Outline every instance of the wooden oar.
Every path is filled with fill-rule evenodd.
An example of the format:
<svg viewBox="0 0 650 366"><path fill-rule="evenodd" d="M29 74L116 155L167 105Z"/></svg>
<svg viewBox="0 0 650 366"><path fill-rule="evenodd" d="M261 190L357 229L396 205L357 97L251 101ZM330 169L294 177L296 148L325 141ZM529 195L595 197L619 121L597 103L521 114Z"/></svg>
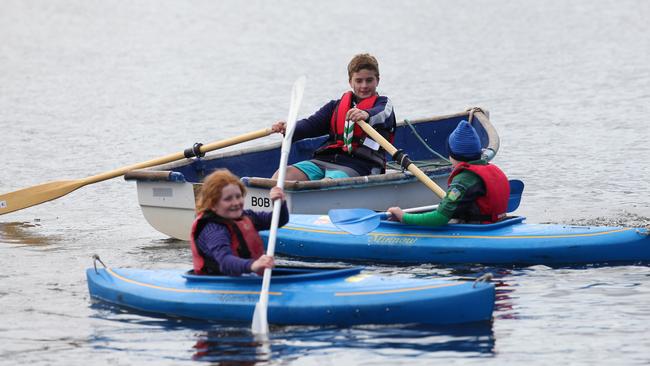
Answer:
<svg viewBox="0 0 650 366"><path fill-rule="evenodd" d="M292 90L291 99L288 117L286 122L285 135L282 143L280 163L278 173L277 186L283 189L289 153L291 148L291 142L296 123L298 110L301 103L306 79L304 75L295 81ZM268 335L268 324L267 315L269 291L272 269L266 268L264 273L259 301L256 303L251 328L253 334L264 336ZM276 200L273 204L273 211L266 255L273 257L281 208L281 200Z"/></svg>
<svg viewBox="0 0 650 366"><path fill-rule="evenodd" d="M379 226L381 220L387 219L390 215L388 212L376 212L372 210L363 208L353 208L351 209L335 209L329 210L328 215L332 223L340 229L354 235L364 235L375 229ZM524 187L524 183L519 180L510 180L510 193L507 212L513 212L518 208ZM437 205L419 207L406 209L403 211L409 213L430 211L436 209Z"/></svg>
<svg viewBox="0 0 650 366"><path fill-rule="evenodd" d="M8 193L0 195L0 215L23 209L32 206L40 204L63 196L75 190L84 186L120 176L124 175L128 171L150 167L171 162L182 159L188 156L195 156L198 151L200 154L259 138L267 136L273 132L270 127L231 138L196 147L194 152L192 149L143 162L99 174L82 179L58 181L50 182Z"/></svg>
<svg viewBox="0 0 650 366"><path fill-rule="evenodd" d="M446 192L441 188L424 173L414 164L410 160L405 154L399 153L398 155L398 150L380 134L364 121L358 121L357 123L371 138L382 146L393 158L396 161L403 167L408 170L413 174L439 197L444 199Z"/></svg>

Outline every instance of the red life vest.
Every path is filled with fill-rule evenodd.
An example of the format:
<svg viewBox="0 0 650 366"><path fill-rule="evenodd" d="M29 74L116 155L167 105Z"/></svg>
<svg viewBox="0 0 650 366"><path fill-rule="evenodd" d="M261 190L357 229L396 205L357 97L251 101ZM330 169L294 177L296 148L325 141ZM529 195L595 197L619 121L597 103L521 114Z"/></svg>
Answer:
<svg viewBox="0 0 650 366"><path fill-rule="evenodd" d="M489 218L488 220L482 220L482 223L491 223L496 222L504 218L506 214L510 192L509 182L506 176L497 166L489 164L483 165L475 165L464 162L460 162L454 169L450 175L448 181L448 185L450 185L454 177L463 170L468 170L478 175L485 184L486 194L476 199L476 203L479 209L481 214Z"/></svg>
<svg viewBox="0 0 650 366"><path fill-rule="evenodd" d="M337 107L332 115L330 123L330 129L331 133L334 137L334 143L331 144L325 147L325 149L338 149L347 152L348 150L344 142L343 137L346 120L346 114L352 107L353 91L349 91L344 93ZM357 148L359 145L360 140L366 136L365 132L359 126L355 124L353 131L353 140L352 142L353 150ZM373 107L377 99L377 95L374 95L359 102L355 107L359 109L369 109Z"/></svg>
<svg viewBox="0 0 650 366"><path fill-rule="evenodd" d="M207 223L213 222L218 224L225 225L229 232L231 239L231 247L233 254L243 258L247 258L258 259L264 252L263 242L250 217L243 215L239 220L228 220L221 217L210 211L206 211L199 214L192 225L190 241L193 260L193 269L196 274L219 274L221 273L219 264L210 257L205 255L200 249L197 244L197 240L201 232Z"/></svg>

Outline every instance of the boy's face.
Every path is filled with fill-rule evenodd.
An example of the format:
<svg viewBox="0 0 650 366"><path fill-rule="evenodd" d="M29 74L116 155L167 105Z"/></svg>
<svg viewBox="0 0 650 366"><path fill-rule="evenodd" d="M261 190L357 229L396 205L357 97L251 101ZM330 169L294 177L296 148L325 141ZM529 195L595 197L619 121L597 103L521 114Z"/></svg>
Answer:
<svg viewBox="0 0 650 366"><path fill-rule="evenodd" d="M375 72L367 69L361 69L361 70L352 74L350 81L350 85L355 95L360 98L363 99L373 96L376 92L377 87L379 82L379 78L377 77Z"/></svg>

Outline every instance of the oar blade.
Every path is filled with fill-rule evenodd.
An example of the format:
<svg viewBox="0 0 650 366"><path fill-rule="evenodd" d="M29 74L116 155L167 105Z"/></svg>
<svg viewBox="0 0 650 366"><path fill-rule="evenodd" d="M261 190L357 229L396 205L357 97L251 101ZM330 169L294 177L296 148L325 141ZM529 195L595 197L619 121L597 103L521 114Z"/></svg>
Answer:
<svg viewBox="0 0 650 366"><path fill-rule="evenodd" d="M66 181L58 181L50 182L8 193L0 195L0 215L19 210L36 205L61 197L81 187L86 183L82 180L70 180Z"/></svg>
<svg viewBox="0 0 650 366"><path fill-rule="evenodd" d="M522 194L524 187L524 183L520 180L510 180L510 194L508 202L507 212L513 212L519 207L521 200Z"/></svg>

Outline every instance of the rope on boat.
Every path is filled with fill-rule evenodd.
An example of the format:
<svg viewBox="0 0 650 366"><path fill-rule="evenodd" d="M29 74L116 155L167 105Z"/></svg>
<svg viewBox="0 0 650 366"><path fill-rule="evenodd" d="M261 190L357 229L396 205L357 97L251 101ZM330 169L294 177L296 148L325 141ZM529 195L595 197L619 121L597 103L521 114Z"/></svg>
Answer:
<svg viewBox="0 0 650 366"><path fill-rule="evenodd" d="M449 164L451 164L449 160L431 148L426 142L420 135L415 128L410 122L408 119L404 119L404 121L410 128L415 136L422 144L427 150Z"/></svg>
<svg viewBox="0 0 650 366"><path fill-rule="evenodd" d="M98 273L96 265L97 262L101 263L101 264L104 268L108 268L103 262L97 254L93 254L92 256L94 269L97 275Z"/></svg>
<svg viewBox="0 0 650 366"><path fill-rule="evenodd" d="M490 272L489 272L482 275L475 280L472 287L475 288L479 282L488 282L492 280L493 278L493 274Z"/></svg>
<svg viewBox="0 0 650 366"><path fill-rule="evenodd" d="M435 168L441 167L445 167L451 165L446 162L434 162L426 160L412 160L411 162L419 168L425 170L432 167ZM388 168L395 170L402 170L399 163L392 161L386 163Z"/></svg>
<svg viewBox="0 0 650 366"><path fill-rule="evenodd" d="M488 147L483 149L481 158L485 160L490 161L493 159L497 152L493 150L494 149ZM465 111L469 112L468 121L471 125L474 115L474 113L479 112L483 113L483 114L487 115L487 114L482 108L478 107L470 107Z"/></svg>
<svg viewBox="0 0 650 366"><path fill-rule="evenodd" d="M468 123L472 124L472 120L475 112L480 112L485 114L485 112L479 107L471 107L466 110L468 113L469 111L468 122Z"/></svg>

